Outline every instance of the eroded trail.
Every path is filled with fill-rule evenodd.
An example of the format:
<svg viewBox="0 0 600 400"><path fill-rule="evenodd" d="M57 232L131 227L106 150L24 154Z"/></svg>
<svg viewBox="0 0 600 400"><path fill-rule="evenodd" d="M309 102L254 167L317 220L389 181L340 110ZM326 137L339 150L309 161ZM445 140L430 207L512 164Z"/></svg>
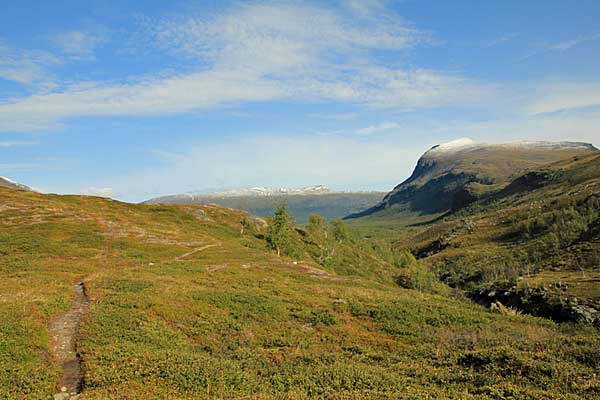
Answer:
<svg viewBox="0 0 600 400"><path fill-rule="evenodd" d="M85 285L83 281L78 281L74 286L74 297L71 309L57 318L50 324L49 331L51 339L51 351L53 356L62 367L62 375L59 386L60 390L59 394L55 395L55 399L67 399L74 398L80 393L82 388L83 376L81 364L81 359L77 351L77 339L81 320L89 305L89 299L87 295Z"/></svg>
<svg viewBox="0 0 600 400"><path fill-rule="evenodd" d="M195 249L176 258L174 261L181 261L190 256L197 253L213 247L218 247L222 245L222 243L218 242L220 243L216 243L203 246Z"/></svg>

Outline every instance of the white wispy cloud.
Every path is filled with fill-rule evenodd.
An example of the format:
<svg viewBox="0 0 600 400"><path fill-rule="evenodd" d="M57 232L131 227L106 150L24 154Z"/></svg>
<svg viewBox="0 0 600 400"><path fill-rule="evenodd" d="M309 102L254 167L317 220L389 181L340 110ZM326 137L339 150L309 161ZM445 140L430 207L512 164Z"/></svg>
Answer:
<svg viewBox="0 0 600 400"><path fill-rule="evenodd" d="M65 32L54 35L50 40L60 48L60 53L52 53L46 50L32 49L18 49L10 46L0 38L0 79L7 80L29 85L34 85L45 91L57 88L59 86L53 73L51 72L53 68L64 65L68 60L94 59L93 52L98 45L106 41L107 36L106 31L97 28L95 32L73 31Z"/></svg>
<svg viewBox="0 0 600 400"><path fill-rule="evenodd" d="M369 17L385 12L386 6L386 0L345 0L341 3L344 5L355 14L359 15L363 17Z"/></svg>
<svg viewBox="0 0 600 400"><path fill-rule="evenodd" d="M93 187L89 187L81 190L81 194L91 196L107 197L110 198L115 197L116 195L113 189L108 187L102 188Z"/></svg>
<svg viewBox="0 0 600 400"><path fill-rule="evenodd" d="M5 171L29 171L34 169L38 167L38 165L37 164L29 163L0 163L0 175Z"/></svg>
<svg viewBox="0 0 600 400"><path fill-rule="evenodd" d="M583 43L598 40L600 40L600 32L594 32L572 38L567 39L553 43L547 44L537 48L532 51L519 59L518 61L526 60L539 55L548 53L553 52L563 52L575 47Z"/></svg>
<svg viewBox="0 0 600 400"><path fill-rule="evenodd" d="M353 113L311 113L307 114L307 117L328 120L334 120L338 121L351 120L356 118L361 114L352 112Z"/></svg>
<svg viewBox="0 0 600 400"><path fill-rule="evenodd" d="M238 71L209 71L163 79L149 79L134 84L112 85L104 85L96 83L90 83L71 86L61 92L36 95L21 99L17 101L0 104L0 130L28 131L60 126L58 121L75 116L109 116L122 115L143 116L193 111L212 108L239 101L254 101L267 100L283 96L283 91L270 81Z"/></svg>
<svg viewBox="0 0 600 400"><path fill-rule="evenodd" d="M504 44L514 39L520 35L517 33L508 33L490 41L486 44L486 47L492 47Z"/></svg>
<svg viewBox="0 0 600 400"><path fill-rule="evenodd" d="M385 122L356 130L352 133L359 136L366 136L388 131L395 129L400 128L400 124L393 122Z"/></svg>
<svg viewBox="0 0 600 400"><path fill-rule="evenodd" d="M590 107L600 106L600 82L551 82L540 85L536 88L534 96L529 102L527 108L528 114L545 114Z"/></svg>
<svg viewBox="0 0 600 400"><path fill-rule="evenodd" d="M429 43L429 35L406 25L401 19L388 15L379 19L350 17L342 12L322 6L300 5L296 3L266 1L239 4L216 16L188 16L159 21L146 20L144 31L148 35L145 39L165 51L186 59L198 68L196 72L173 74L165 78L162 74L118 85L99 82L60 88L54 92L10 100L0 104L0 130L25 131L55 127L70 117L113 115L157 115L205 110L237 103L276 100L312 102L332 101L356 104L369 107L410 109L468 103L475 104L481 97L489 94L491 88L470 81L458 75L425 69L401 69L379 62L376 53L382 50L396 52L402 58L402 52L417 45ZM75 47L85 50L84 40Z"/></svg>
<svg viewBox="0 0 600 400"><path fill-rule="evenodd" d="M454 127L453 131L482 141L495 142L501 142L525 140L578 141L591 143L600 149L600 110L592 110L584 114L574 111L555 114L543 114L490 120L486 121L465 123Z"/></svg>
<svg viewBox="0 0 600 400"><path fill-rule="evenodd" d="M327 63L329 56L345 57L358 50L378 49L399 50L428 40L428 35L416 29L408 27L400 20L383 19L377 22L350 19L334 9L288 2L265 1L237 5L224 14L209 18L202 16L189 16L166 20L159 22L149 21L157 43L166 49L197 58L211 60L219 64L237 61L260 70L276 71L283 70L296 72L314 64Z"/></svg>
<svg viewBox="0 0 600 400"><path fill-rule="evenodd" d="M564 51L572 48L582 43L586 42L600 39L600 33L593 33L566 40L555 43L548 46L549 49L554 50Z"/></svg>
<svg viewBox="0 0 600 400"><path fill-rule="evenodd" d="M51 41L60 48L61 51L72 58L81 59L94 59L93 54L97 46L107 41L107 34L105 30L97 29L94 31L72 31L62 32L53 36Z"/></svg>
<svg viewBox="0 0 600 400"><path fill-rule="evenodd" d="M9 147L22 146L36 145L40 143L39 142L27 141L0 141L0 148L4 147L5 148Z"/></svg>
<svg viewBox="0 0 600 400"><path fill-rule="evenodd" d="M45 51L25 49L16 49L9 46L0 39L0 79L17 82L23 84L42 84L47 87L51 87L52 76L48 69L54 66L59 65L63 62L59 58Z"/></svg>

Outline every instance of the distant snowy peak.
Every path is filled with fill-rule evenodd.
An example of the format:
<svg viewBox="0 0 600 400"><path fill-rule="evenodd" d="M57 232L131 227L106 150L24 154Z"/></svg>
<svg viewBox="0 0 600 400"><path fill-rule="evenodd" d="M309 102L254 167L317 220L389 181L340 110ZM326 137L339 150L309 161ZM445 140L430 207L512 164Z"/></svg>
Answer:
<svg viewBox="0 0 600 400"><path fill-rule="evenodd" d="M553 150L579 149L586 150L597 150L594 146L588 143L561 141L563 142L540 141L520 141L505 143L494 144L478 142L470 138L465 137L432 147L425 155L434 156L438 156L449 155L467 150L500 148L507 149L530 149Z"/></svg>
<svg viewBox="0 0 600 400"><path fill-rule="evenodd" d="M32 189L27 186L14 181L6 177L2 176L0 176L0 186L5 187L7 187L13 189L31 191L31 190Z"/></svg>
<svg viewBox="0 0 600 400"><path fill-rule="evenodd" d="M324 186L319 185L315 186L311 186L302 188L279 188L257 187L208 193L199 195L207 197L209 196L214 197L232 197L251 196L262 197L282 195L295 195L320 194L333 193L330 189Z"/></svg>
<svg viewBox="0 0 600 400"><path fill-rule="evenodd" d="M288 195L315 195L337 193L324 186L319 185L300 188L277 188L261 187L245 188L241 189L216 192L182 194L176 195L176 197L183 198L219 198L242 197L264 197Z"/></svg>
<svg viewBox="0 0 600 400"><path fill-rule="evenodd" d="M384 193L373 191L356 190L350 191L334 191L322 185L316 185L300 188L280 188L256 187L215 192L190 192L183 194L170 195L154 198L146 201L145 203L153 204L162 203L166 204L173 203L179 203L181 204L199 202L213 202L217 203L226 199L247 198L266 198L269 202L268 198L273 198L293 196L315 196L338 195L381 195Z"/></svg>

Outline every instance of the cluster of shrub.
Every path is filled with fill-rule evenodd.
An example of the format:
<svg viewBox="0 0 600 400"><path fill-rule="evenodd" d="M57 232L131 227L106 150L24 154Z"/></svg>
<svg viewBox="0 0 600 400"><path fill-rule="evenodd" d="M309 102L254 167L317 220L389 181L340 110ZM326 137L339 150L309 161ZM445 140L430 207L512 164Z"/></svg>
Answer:
<svg viewBox="0 0 600 400"><path fill-rule="evenodd" d="M550 203L543 209L531 212L526 215L517 215L512 219L513 223L511 235L520 242L527 242L524 248L528 256L528 262L536 264L548 257L559 254L561 250L581 241L591 238L600 225L600 197L596 195L591 195L584 198L567 198L560 201L556 200Z"/></svg>
<svg viewBox="0 0 600 400"><path fill-rule="evenodd" d="M375 276L380 277L386 273L401 287L431 293L445 293L447 288L425 265L417 260L410 252L396 249L387 242L379 241L367 241L359 239L354 231L349 228L343 220L328 221L318 214L311 214L305 226L298 226L289 212L286 203L279 204L265 231L259 235L266 243L269 248L280 256L284 256L298 260L310 258L326 269L344 275ZM245 226L246 231L252 231L252 224L246 221Z"/></svg>

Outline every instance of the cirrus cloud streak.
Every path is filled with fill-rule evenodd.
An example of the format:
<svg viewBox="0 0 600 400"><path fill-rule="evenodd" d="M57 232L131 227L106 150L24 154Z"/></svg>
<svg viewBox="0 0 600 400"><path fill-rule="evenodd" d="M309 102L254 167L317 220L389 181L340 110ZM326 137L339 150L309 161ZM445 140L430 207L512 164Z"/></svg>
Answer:
<svg viewBox="0 0 600 400"><path fill-rule="evenodd" d="M140 29L145 38L155 44L156 49L195 67L191 72L174 72L165 78L162 70L146 77L117 84L106 82L81 82L21 98L5 99L0 104L0 131L27 131L57 128L69 118L87 116L143 116L193 112L252 102L278 101L323 102L340 102L376 108L412 109L476 103L482 98L490 95L492 87L470 81L457 74L422 68L406 68L379 61L377 53L392 52L402 61L405 52L419 45L429 46L432 42L429 35L408 25L399 17L384 15L377 6L362 16L323 6L268 1L239 4L218 15L209 16L188 16L154 21L145 19Z"/></svg>

